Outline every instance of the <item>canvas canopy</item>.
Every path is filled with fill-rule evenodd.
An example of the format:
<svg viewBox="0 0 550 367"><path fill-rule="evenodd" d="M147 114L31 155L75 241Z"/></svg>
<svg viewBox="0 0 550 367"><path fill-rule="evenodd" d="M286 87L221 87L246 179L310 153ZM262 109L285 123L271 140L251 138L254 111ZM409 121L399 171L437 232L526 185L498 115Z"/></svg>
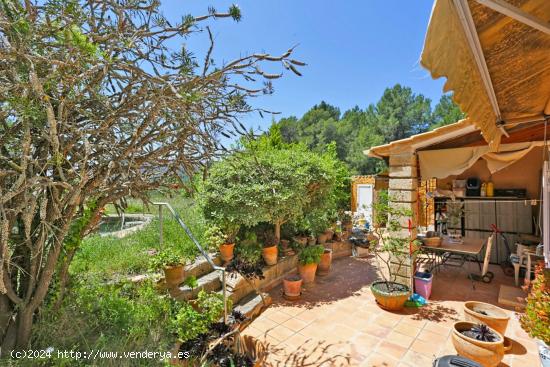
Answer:
<svg viewBox="0 0 550 367"><path fill-rule="evenodd" d="M421 177L424 179L437 178L441 179L454 175L459 175L477 162L480 158L486 161L488 169L492 174L503 169L521 159L533 149L538 146L542 146L544 142L524 142L526 143L502 144L498 152L492 152L488 146L481 146L434 150L422 151L418 152L418 157Z"/></svg>
<svg viewBox="0 0 550 367"><path fill-rule="evenodd" d="M506 129L520 123L543 120L545 115L550 115L550 0L435 0L420 63L430 71L433 78L446 77L445 91L454 91L453 99L468 116L469 121L479 127L492 150L498 149L502 134L506 134Z"/></svg>

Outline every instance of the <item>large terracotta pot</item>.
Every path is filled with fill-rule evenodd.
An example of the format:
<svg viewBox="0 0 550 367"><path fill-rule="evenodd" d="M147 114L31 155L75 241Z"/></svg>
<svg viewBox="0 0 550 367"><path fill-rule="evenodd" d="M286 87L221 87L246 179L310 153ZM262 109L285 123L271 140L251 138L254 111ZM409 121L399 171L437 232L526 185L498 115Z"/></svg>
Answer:
<svg viewBox="0 0 550 367"><path fill-rule="evenodd" d="M182 265L176 265L174 266L168 266L164 267L165 279L166 285L170 287L173 287L179 285L184 279L184 266Z"/></svg>
<svg viewBox="0 0 550 367"><path fill-rule="evenodd" d="M486 367L495 367L499 365L504 355L504 337L494 329L491 330L499 336L500 340L495 342L487 342L474 339L464 335L460 332L471 329L477 323L466 321L460 321L453 324L452 341L456 350L459 355L470 359Z"/></svg>
<svg viewBox="0 0 550 367"><path fill-rule="evenodd" d="M220 253L221 257L223 263L226 263L232 260L234 255L233 256L234 250L234 243L230 243L228 244L224 244L219 246Z"/></svg>
<svg viewBox="0 0 550 367"><path fill-rule="evenodd" d="M410 290L408 286L398 283L394 282L376 281L371 284L370 288L372 292L375 297L377 304L382 308L391 311L398 311L404 308L405 303L410 295ZM387 288L387 284L392 285L398 289L390 291L385 288Z"/></svg>
<svg viewBox="0 0 550 367"><path fill-rule="evenodd" d="M311 264L307 264L303 265L299 263L298 268L299 273L302 278L304 284L314 282L315 278L315 275L318 265L315 263Z"/></svg>
<svg viewBox="0 0 550 367"><path fill-rule="evenodd" d="M275 245L273 246L267 247L263 247L262 252L262 256L264 260L267 265L273 265L277 264L278 251L278 247Z"/></svg>
<svg viewBox="0 0 550 367"><path fill-rule="evenodd" d="M317 273L320 275L325 275L329 273L331 268L332 256L332 250L330 249L325 249L323 254L321 255L321 259L317 269Z"/></svg>
<svg viewBox="0 0 550 367"><path fill-rule="evenodd" d="M285 297L291 299L298 299L301 294L302 278L298 275L291 275L283 278L283 288Z"/></svg>
<svg viewBox="0 0 550 367"><path fill-rule="evenodd" d="M333 237L335 233L333 229L327 229L325 232L326 237L327 235L327 241L332 241Z"/></svg>
<svg viewBox="0 0 550 367"><path fill-rule="evenodd" d="M505 334L510 317L504 310L494 305L486 303L474 301L469 301L464 303L464 312L465 320L479 324L480 323L485 324L505 336Z"/></svg>

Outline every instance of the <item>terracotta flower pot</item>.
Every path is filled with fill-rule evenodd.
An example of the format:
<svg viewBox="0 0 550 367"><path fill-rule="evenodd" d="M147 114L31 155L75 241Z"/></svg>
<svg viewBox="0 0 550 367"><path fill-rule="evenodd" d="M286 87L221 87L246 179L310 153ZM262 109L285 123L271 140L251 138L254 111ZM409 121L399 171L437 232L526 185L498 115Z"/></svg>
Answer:
<svg viewBox="0 0 550 367"><path fill-rule="evenodd" d="M314 282L315 278L315 274L317 269L318 264L314 263L312 264L304 264L306 265L299 264L298 266L298 270L304 284Z"/></svg>
<svg viewBox="0 0 550 367"><path fill-rule="evenodd" d="M219 246L220 253L221 257L223 263L226 263L232 260L234 256L234 243L230 243L228 244L224 244Z"/></svg>
<svg viewBox="0 0 550 367"><path fill-rule="evenodd" d="M325 233L323 233L317 236L317 241L319 244L323 244L327 242L328 238L327 234Z"/></svg>
<svg viewBox="0 0 550 367"><path fill-rule="evenodd" d="M469 301L464 303L464 312L465 320L479 324L480 323L485 324L503 335L505 334L510 317L505 311L498 307L491 304L474 301Z"/></svg>
<svg viewBox="0 0 550 367"><path fill-rule="evenodd" d="M164 267L165 279L166 285L170 287L176 286L180 284L184 279L184 266L182 265L176 265L174 266L168 266Z"/></svg>
<svg viewBox="0 0 550 367"><path fill-rule="evenodd" d="M325 232L326 238L327 236L327 241L332 241L334 234L335 233L333 229L327 229Z"/></svg>
<svg viewBox="0 0 550 367"><path fill-rule="evenodd" d="M317 238L315 237L308 237L308 242L306 243L310 246L312 246L316 244L317 242Z"/></svg>
<svg viewBox="0 0 550 367"><path fill-rule="evenodd" d="M267 265L273 265L277 264L278 248L276 245L275 246L265 247L263 247L262 252L262 256L264 260Z"/></svg>
<svg viewBox="0 0 550 367"><path fill-rule="evenodd" d="M298 299L301 294L302 278L298 275L291 275L283 278L283 286L284 294L285 298L292 299Z"/></svg>
<svg viewBox="0 0 550 367"><path fill-rule="evenodd" d="M408 286L399 283L393 282L377 281L371 284L370 288L372 292L375 297L377 304L382 308L391 311L398 311L404 308L404 305L410 295L410 290ZM392 290L388 290L387 284L398 289Z"/></svg>
<svg viewBox="0 0 550 367"><path fill-rule="evenodd" d="M474 339L462 334L461 332L471 329L477 323L466 321L460 321L453 324L452 337L452 341L456 350L459 355L470 359L486 367L495 367L499 365L504 355L504 337L494 329L491 330L496 334L497 334L500 340L493 342L487 342Z"/></svg>
<svg viewBox="0 0 550 367"><path fill-rule="evenodd" d="M332 256L332 250L330 249L325 249L323 254L321 255L321 259L317 269L317 273L320 275L325 275L329 273L331 268Z"/></svg>

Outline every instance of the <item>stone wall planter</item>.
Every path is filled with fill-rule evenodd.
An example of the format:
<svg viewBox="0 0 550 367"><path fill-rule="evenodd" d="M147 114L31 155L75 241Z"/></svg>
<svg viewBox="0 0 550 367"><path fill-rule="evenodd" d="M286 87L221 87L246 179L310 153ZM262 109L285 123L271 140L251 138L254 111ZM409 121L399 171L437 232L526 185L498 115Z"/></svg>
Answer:
<svg viewBox="0 0 550 367"><path fill-rule="evenodd" d="M184 266L182 265L177 265L173 266L166 266L164 269L166 286L167 284L169 287L178 285L183 281L184 277Z"/></svg>

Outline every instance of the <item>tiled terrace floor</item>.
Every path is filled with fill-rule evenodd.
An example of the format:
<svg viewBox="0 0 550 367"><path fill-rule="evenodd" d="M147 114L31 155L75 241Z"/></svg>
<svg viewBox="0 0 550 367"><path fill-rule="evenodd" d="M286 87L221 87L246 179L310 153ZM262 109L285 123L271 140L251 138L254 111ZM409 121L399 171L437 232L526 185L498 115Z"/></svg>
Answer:
<svg viewBox="0 0 550 367"><path fill-rule="evenodd" d="M374 260L347 258L334 260L331 275L317 278L315 284L306 288L300 301L292 302L283 300L281 286L272 290L273 304L245 330L245 334L252 335L265 343L269 352L267 366L326 366L429 367L437 356L456 354L450 338L451 325L462 317L462 303L466 300L476 300L497 304L498 293L500 284L512 285L513 278L505 277L499 267L494 267L495 278L491 284L476 283L476 290L472 289L471 283L466 277L467 269L444 269L434 276L433 290L430 305L419 309L407 309L401 313L392 313L381 309L377 306L368 286L376 277ZM536 345L520 327L514 312L510 311L512 316L506 334L515 341L512 350L505 355L501 367L537 367L539 362Z"/></svg>

